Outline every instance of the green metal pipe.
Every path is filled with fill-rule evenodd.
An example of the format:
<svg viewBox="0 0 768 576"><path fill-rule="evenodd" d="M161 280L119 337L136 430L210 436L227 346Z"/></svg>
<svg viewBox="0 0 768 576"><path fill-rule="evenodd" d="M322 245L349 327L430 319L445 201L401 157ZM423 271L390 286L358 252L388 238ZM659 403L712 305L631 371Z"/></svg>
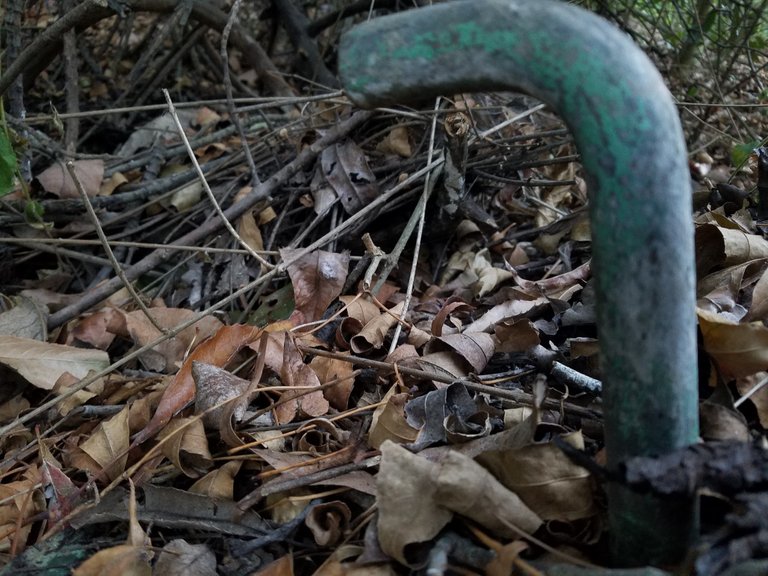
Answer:
<svg viewBox="0 0 768 576"><path fill-rule="evenodd" d="M551 105L568 124L580 152L590 194L594 268L598 305L598 328L603 364L605 429L608 466L615 470L627 457L660 455L696 442L698 437L693 234L690 212L691 197L685 146L676 109L659 73L641 51L623 33L595 15L568 4L544 0L460 0L380 18L356 27L342 37L339 65L342 82L350 98L360 106L371 107L459 92L519 89ZM609 485L609 525L612 556L615 564L638 565L679 560L697 534L696 498L667 501L633 493L618 485Z"/></svg>

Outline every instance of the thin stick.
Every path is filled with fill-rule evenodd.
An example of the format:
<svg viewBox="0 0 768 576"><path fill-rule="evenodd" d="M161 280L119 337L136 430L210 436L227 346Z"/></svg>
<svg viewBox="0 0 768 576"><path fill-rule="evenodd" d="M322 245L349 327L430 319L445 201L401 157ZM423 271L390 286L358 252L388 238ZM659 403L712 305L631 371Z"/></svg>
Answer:
<svg viewBox="0 0 768 576"><path fill-rule="evenodd" d="M202 185L222 223L227 230L245 250L265 268L270 269L274 267L273 265L263 258L246 243L240 236L227 218L212 191L205 177L194 153L184 131L183 127L177 114L172 100L167 89L163 89L162 91L168 105L169 112L173 119L181 139L184 144L194 168Z"/></svg>
<svg viewBox="0 0 768 576"><path fill-rule="evenodd" d="M362 111L355 113L345 121L338 124L317 141L306 148L293 160L259 186L250 194L227 209L223 213L227 220L236 219L261 201L267 198L297 172L316 159L321 151L349 133L365 121L371 116L371 112ZM116 278L84 294L79 301L60 310L49 317L49 328L55 328L66 322L88 308L110 296L122 286L122 280ZM151 270L170 258L175 252L172 246L157 250L124 271L130 281ZM212 218L175 241L180 244L194 244L212 235L224 224L220 218Z"/></svg>
<svg viewBox="0 0 768 576"><path fill-rule="evenodd" d="M140 296L135 290L131 282L127 277L122 267L116 258L100 223L99 219L81 182L77 174L73 160L67 160L65 165L74 183L76 188L83 200L87 212L92 222L112 267L126 289L130 294L136 304L142 311L151 323L160 333L165 334L166 330L157 321L146 306Z"/></svg>

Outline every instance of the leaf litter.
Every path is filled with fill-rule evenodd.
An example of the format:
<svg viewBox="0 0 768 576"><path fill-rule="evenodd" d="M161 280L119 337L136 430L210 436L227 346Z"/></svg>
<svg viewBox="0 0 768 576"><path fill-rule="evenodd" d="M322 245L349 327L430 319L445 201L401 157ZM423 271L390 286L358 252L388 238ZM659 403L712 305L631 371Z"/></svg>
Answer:
<svg viewBox="0 0 768 576"><path fill-rule="evenodd" d="M116 120L108 157L78 160L74 166L118 262L145 309L124 289L80 205L66 204L78 187L60 163L33 157L36 198L43 221L24 219L24 210L0 211L11 274L2 278L4 301L0 321L0 368L6 385L0 401L2 469L0 508L6 574L25 568L36 555L74 549L68 568L75 574L389 574L440 568L442 554L476 574L545 573L557 564L602 564L604 482L600 390L583 383L599 382L585 189L571 140L557 118L527 98L502 94L450 94L436 106L361 114L338 94L274 78L265 87L242 69L244 37L229 52L237 95L251 97L235 115L225 102L195 104L219 93L208 69L196 83L188 70L179 77L181 95L195 107L182 111L184 129L207 182L232 226L224 230L193 169L171 118L161 107L141 115L131 83L150 86L151 66L114 78L135 105ZM637 490L679 495L701 488L729 506L716 508L718 530L709 532L690 574L717 574L747 558L768 556L752 537L764 533L765 457L754 441L768 424L768 366L764 344L768 253L751 198L720 183L696 213L699 323L703 348L702 445L659 459L630 460L617 480ZM759 154L733 175L765 184ZM143 14L134 24L150 54L163 44L149 42L153 18ZM46 135L52 120L30 140L33 153L59 144ZM254 68L297 65L278 52ZM88 42L105 42L105 22L92 27ZM101 87L86 94L90 104L109 104ZM105 143L85 140L84 148L103 152ZM316 42L332 47L339 29ZM76 539L82 533L93 537L91 548ZM252 98L259 88L275 96Z"/></svg>

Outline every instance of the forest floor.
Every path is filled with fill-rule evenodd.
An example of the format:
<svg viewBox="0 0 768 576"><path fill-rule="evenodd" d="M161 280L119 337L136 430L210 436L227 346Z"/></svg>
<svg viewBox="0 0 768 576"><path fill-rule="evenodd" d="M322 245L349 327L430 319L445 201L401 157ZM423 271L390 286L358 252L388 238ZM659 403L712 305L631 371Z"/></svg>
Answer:
<svg viewBox="0 0 768 576"><path fill-rule="evenodd" d="M243 6L235 18L213 1L126 0L70 5L65 18L46 3L30 3L5 41L12 56L0 77L8 128L23 182L0 200L0 557L0 574L318 574L609 574L605 487L608 480L675 504L701 494L702 535L673 572L703 575L768 573L765 431L768 423L768 251L759 199L768 196L768 155L755 154L768 130L767 59L759 54L736 58L727 72L714 71L706 46L683 68L662 49L644 46L662 71L678 104L689 150L696 252L701 444L659 459L627 460L620 473L606 471L587 188L570 133L552 110L529 97L510 93L453 94L416 106L361 111L346 99L335 74L339 34L368 17L368 3L354 2L341 13L323 1L305 15L287 0ZM667 574L645 568L624 574Z"/></svg>

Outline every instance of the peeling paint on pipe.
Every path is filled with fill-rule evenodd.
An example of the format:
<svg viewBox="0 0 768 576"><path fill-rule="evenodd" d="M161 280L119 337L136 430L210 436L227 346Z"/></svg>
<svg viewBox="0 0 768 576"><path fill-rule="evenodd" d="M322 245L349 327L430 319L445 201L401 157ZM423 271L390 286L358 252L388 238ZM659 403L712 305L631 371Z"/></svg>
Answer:
<svg viewBox="0 0 768 576"><path fill-rule="evenodd" d="M658 71L626 35L595 15L568 4L544 0L461 0L380 18L356 27L342 37L339 67L343 85L352 101L366 108L464 92L498 90L523 91L552 106L568 124L580 152L589 189L593 244L593 258L598 306L598 328L603 364L605 429L608 466L614 469L627 457L660 455L696 442L698 437L693 226L690 213L691 194L683 135L675 106ZM665 501L611 484L609 488L609 516L611 551L614 563L627 566L679 561L697 534L696 499Z"/></svg>

